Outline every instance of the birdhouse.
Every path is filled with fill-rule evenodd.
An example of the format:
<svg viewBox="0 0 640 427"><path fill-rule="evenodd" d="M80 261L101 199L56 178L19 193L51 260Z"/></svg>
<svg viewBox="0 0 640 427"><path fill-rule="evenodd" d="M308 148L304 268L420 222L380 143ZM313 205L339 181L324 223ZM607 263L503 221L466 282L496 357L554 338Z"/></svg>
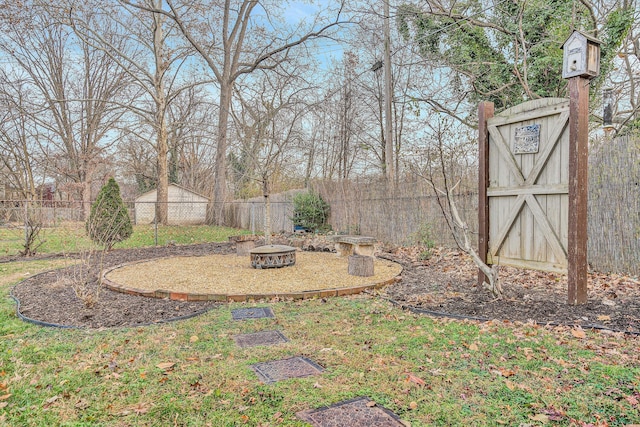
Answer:
<svg viewBox="0 0 640 427"><path fill-rule="evenodd" d="M595 77L599 74L600 64L600 41L578 31L574 31L562 45L563 52L563 64L562 77L566 79L579 76L591 79Z"/></svg>

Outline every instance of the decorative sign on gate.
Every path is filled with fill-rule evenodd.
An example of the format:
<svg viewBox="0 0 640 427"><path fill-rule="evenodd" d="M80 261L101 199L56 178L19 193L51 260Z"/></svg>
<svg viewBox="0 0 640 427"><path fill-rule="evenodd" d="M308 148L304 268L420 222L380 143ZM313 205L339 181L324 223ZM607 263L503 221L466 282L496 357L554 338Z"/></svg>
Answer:
<svg viewBox="0 0 640 427"><path fill-rule="evenodd" d="M536 153L539 151L540 135L540 124L534 124L515 128L514 154L525 154Z"/></svg>

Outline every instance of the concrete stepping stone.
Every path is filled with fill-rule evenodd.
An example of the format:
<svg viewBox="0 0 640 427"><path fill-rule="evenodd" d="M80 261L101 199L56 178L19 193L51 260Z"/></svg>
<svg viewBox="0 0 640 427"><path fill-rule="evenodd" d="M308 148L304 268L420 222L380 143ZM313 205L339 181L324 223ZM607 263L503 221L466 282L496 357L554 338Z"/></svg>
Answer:
<svg viewBox="0 0 640 427"><path fill-rule="evenodd" d="M340 402L330 406L312 410L302 411L296 414L298 418L309 423L315 427L340 427L344 426L355 427L404 427L398 416L386 409L377 405L373 401L366 397L360 397L355 399Z"/></svg>
<svg viewBox="0 0 640 427"><path fill-rule="evenodd" d="M275 315L270 307L253 307L250 308L235 309L231 311L233 320L242 320L264 318L275 318Z"/></svg>
<svg viewBox="0 0 640 427"><path fill-rule="evenodd" d="M301 378L319 374L323 372L324 368L309 359L302 357L291 357L291 358L259 363L250 366L256 373L258 377L263 383L268 384L291 378Z"/></svg>
<svg viewBox="0 0 640 427"><path fill-rule="evenodd" d="M288 342L288 339L279 331L273 330L271 331L265 331L253 333L235 335L233 338L236 343L239 347L244 348L259 346L270 346Z"/></svg>

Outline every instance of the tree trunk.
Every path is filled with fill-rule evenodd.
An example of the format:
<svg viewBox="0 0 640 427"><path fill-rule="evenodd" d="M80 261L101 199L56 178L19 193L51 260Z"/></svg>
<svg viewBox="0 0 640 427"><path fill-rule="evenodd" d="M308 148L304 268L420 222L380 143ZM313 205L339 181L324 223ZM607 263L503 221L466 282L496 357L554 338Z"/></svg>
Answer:
<svg viewBox="0 0 640 427"><path fill-rule="evenodd" d="M156 223L163 225L168 225L168 159L168 137L164 120L164 110L167 104L163 103L161 107L159 99L158 111L156 117L156 123L158 127L157 132L157 174L158 174L156 207L155 211L156 215ZM162 101L164 101L164 97L160 97Z"/></svg>
<svg viewBox="0 0 640 427"><path fill-rule="evenodd" d="M166 136L166 132L163 128L159 133L158 138L158 155L157 160L158 182L157 189L156 218L157 223L163 225L167 225L168 221L168 169ZM164 132L164 141L162 141L163 137Z"/></svg>
<svg viewBox="0 0 640 427"><path fill-rule="evenodd" d="M233 83L222 84L220 90L220 104L218 126L218 140L216 150L216 154L214 174L213 215L214 224L219 225L224 225L224 203L226 195L226 162L227 140L227 130L230 107L231 107L231 94Z"/></svg>
<svg viewBox="0 0 640 427"><path fill-rule="evenodd" d="M154 84L156 109L155 118L157 137L157 172L158 178L156 200L156 224L168 225L168 152L169 150L165 116L167 107L163 77L168 66L165 61L165 57L163 24L164 17L160 14L154 12L153 17L154 22L153 27L153 35L155 66ZM154 7L161 8L161 0L154 1Z"/></svg>
<svg viewBox="0 0 640 427"><path fill-rule="evenodd" d="M91 210L91 182L89 174L85 173L85 177L82 183L82 200L84 215L84 219L85 221L89 218Z"/></svg>
<svg viewBox="0 0 640 427"><path fill-rule="evenodd" d="M384 24L383 28L384 36L384 56L385 58L383 62L384 72L385 104L385 175L388 181L392 182L395 176L393 159L394 155L393 150L392 108L393 96L391 69L390 38L390 13L389 0L384 0Z"/></svg>

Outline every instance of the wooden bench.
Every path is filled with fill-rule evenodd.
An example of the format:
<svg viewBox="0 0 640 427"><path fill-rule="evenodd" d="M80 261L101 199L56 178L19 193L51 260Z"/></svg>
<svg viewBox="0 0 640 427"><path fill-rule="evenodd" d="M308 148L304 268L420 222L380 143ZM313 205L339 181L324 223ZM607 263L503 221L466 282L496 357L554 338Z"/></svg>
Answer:
<svg viewBox="0 0 640 427"><path fill-rule="evenodd" d="M378 242L374 237L346 235L339 235L332 238L335 243L335 248L338 256L359 255L373 257L374 255L374 245Z"/></svg>

